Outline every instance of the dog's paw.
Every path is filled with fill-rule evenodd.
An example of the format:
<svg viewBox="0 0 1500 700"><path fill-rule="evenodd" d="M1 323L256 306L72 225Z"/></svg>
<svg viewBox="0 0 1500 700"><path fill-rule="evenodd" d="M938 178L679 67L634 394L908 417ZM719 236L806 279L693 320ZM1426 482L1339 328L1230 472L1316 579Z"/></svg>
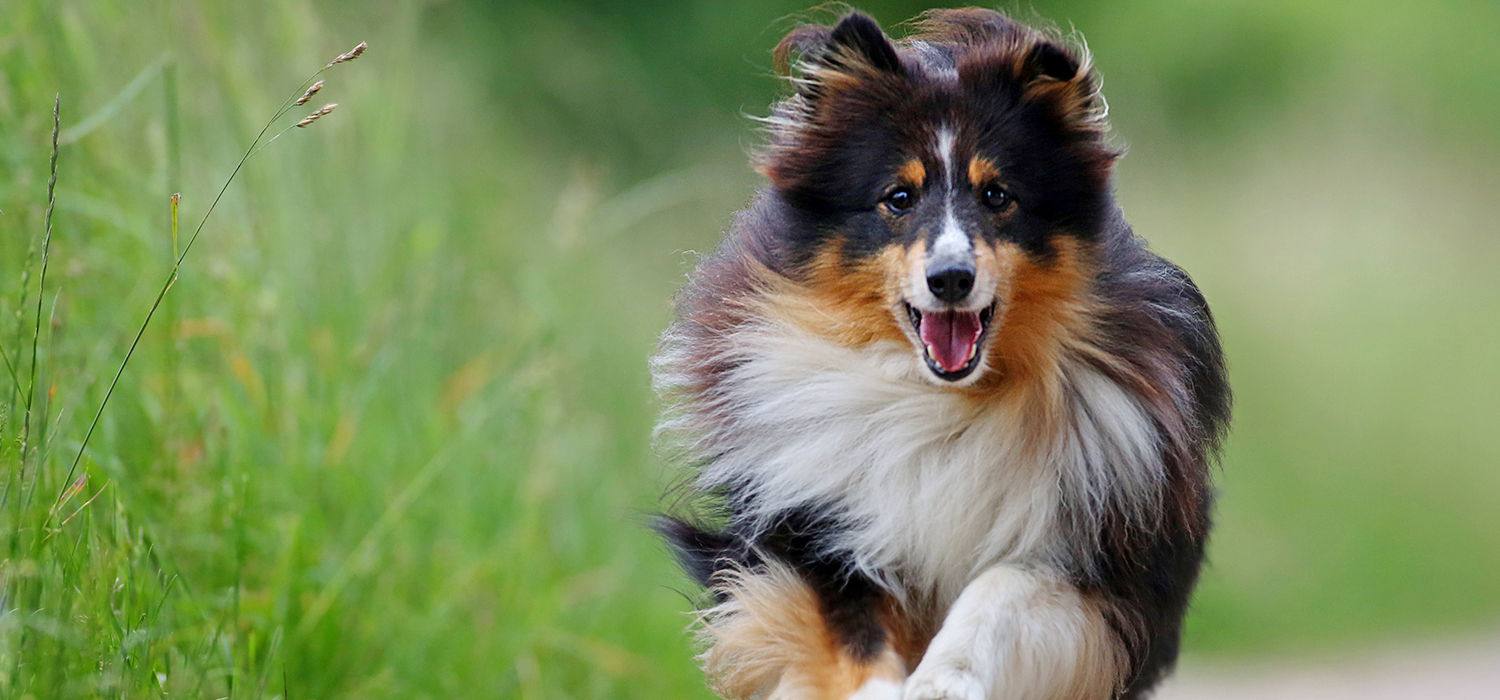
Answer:
<svg viewBox="0 0 1500 700"><path fill-rule="evenodd" d="M928 669L919 667L915 673L909 677L905 685L903 700L985 700L987 693L979 678L971 672L961 669L949 667L940 667Z"/></svg>

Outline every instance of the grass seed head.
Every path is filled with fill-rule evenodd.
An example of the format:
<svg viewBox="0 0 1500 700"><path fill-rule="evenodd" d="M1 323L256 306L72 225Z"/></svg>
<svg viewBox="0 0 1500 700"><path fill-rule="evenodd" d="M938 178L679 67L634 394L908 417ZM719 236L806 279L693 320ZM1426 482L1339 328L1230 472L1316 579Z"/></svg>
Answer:
<svg viewBox="0 0 1500 700"><path fill-rule="evenodd" d="M329 63L325 68L326 69L338 64L356 59L364 52L367 47L367 42L362 42L348 52L342 54Z"/></svg>
<svg viewBox="0 0 1500 700"><path fill-rule="evenodd" d="M295 106L300 106L305 104L316 94L321 90L325 81L319 80L310 87L307 90L301 97L296 100Z"/></svg>
<svg viewBox="0 0 1500 700"><path fill-rule="evenodd" d="M328 103L299 122L294 126L301 127L307 127L322 117L332 112L338 106L337 103Z"/></svg>

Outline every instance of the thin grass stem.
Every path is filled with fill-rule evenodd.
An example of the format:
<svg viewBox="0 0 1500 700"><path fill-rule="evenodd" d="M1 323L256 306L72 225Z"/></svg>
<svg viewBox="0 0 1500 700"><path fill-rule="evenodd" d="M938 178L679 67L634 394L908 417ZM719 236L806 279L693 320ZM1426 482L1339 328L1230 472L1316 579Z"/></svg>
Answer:
<svg viewBox="0 0 1500 700"><path fill-rule="evenodd" d="M15 391L20 391L20 383L14 367L7 353L5 352L3 347L0 347L0 360L3 360L9 374L14 384Z"/></svg>
<svg viewBox="0 0 1500 700"><path fill-rule="evenodd" d="M51 237L53 228L53 216L55 205L55 188L57 180L58 146L60 127L60 92L55 95L54 112L54 123L50 162L50 177L48 187L48 204L45 215L45 232L42 249L42 254L34 331L31 350L30 380L28 386L21 442L21 456L23 472L30 433L31 414L35 398L39 339Z"/></svg>
<svg viewBox="0 0 1500 700"><path fill-rule="evenodd" d="M103 413L129 362L162 301L175 283L182 264L227 190L249 159L259 152L262 140L273 125L294 107L297 100L320 75L339 63L350 60L362 53L365 45L361 43L355 50L344 55L320 69L301 83L291 95L281 105L260 130L212 201L209 207L177 255L161 289L140 326L114 376L98 409L95 414L63 481L64 489L70 484L87 446L101 419ZM50 509L43 527L47 525L56 511L55 507Z"/></svg>

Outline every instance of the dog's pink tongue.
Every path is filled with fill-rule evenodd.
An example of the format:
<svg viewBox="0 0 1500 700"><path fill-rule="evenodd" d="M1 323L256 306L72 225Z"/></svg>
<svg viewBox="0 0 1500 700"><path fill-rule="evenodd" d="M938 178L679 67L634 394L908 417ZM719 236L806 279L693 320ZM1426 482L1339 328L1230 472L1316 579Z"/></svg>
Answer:
<svg viewBox="0 0 1500 700"><path fill-rule="evenodd" d="M981 332L979 312L947 312L923 312L921 319L919 333L931 357L947 372L953 372L962 368L972 357Z"/></svg>

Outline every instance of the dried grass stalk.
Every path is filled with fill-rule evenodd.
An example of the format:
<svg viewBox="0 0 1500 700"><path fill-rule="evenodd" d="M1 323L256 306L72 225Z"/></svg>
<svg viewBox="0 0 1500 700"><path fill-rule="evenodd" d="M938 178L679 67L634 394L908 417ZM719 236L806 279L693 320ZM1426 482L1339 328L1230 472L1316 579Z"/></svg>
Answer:
<svg viewBox="0 0 1500 700"><path fill-rule="evenodd" d="M342 54L329 63L325 68L326 69L338 64L356 59L367 49L367 42L362 42L348 52Z"/></svg>
<svg viewBox="0 0 1500 700"><path fill-rule="evenodd" d="M322 117L332 112L338 106L337 103L329 103L303 119L294 126L299 127L307 127Z"/></svg>
<svg viewBox="0 0 1500 700"><path fill-rule="evenodd" d="M300 106L305 104L316 94L321 90L325 81L319 80L307 89L305 93L295 101L294 106Z"/></svg>

